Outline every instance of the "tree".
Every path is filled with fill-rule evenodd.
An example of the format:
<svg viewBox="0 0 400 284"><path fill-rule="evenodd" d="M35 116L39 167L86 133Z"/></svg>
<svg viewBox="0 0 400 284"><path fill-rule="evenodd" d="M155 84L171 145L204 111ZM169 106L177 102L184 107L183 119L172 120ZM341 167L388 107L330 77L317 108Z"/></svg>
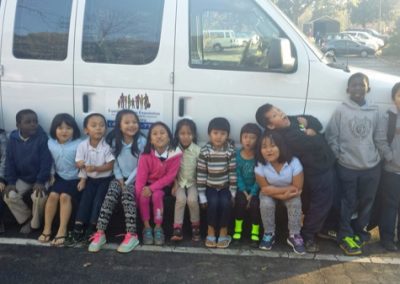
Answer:
<svg viewBox="0 0 400 284"><path fill-rule="evenodd" d="M380 21L381 19L389 20L393 19L395 10L394 8L398 0L362 0L358 3L354 3L350 5L350 13L352 22L355 23L360 24L365 27L367 23Z"/></svg>
<svg viewBox="0 0 400 284"><path fill-rule="evenodd" d="M273 1L296 25L298 24L298 20L299 18L306 10L309 7L317 1L313 0L273 0Z"/></svg>

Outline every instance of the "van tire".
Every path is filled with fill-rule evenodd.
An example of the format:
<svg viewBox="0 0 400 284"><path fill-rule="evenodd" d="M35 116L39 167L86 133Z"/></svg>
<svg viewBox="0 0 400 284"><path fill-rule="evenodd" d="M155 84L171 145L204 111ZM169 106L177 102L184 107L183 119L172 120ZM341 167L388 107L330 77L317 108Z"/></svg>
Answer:
<svg viewBox="0 0 400 284"><path fill-rule="evenodd" d="M222 46L220 45L222 44L217 43L215 44L214 44L213 48L214 50L219 52L223 50Z"/></svg>
<svg viewBox="0 0 400 284"><path fill-rule="evenodd" d="M368 57L368 52L366 50L362 50L364 51L361 51L360 56L361 54L361 58L362 56L363 58Z"/></svg>

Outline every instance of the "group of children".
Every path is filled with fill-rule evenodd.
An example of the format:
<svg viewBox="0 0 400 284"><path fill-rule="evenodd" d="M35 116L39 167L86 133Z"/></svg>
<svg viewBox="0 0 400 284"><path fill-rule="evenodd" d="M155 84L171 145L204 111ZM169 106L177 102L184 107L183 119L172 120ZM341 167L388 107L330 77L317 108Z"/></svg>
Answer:
<svg viewBox="0 0 400 284"><path fill-rule="evenodd" d="M193 241L200 241L200 208L206 209L208 226L205 247L227 248L232 240L241 241L245 220L250 220L251 244L269 251L275 242L275 214L277 202L282 203L287 208L289 234L286 242L299 254L319 252L319 248L315 239L317 235L337 240L343 251L349 255L362 254L362 246L371 238L366 228L369 223L373 204L380 184L379 199L381 211L378 218L382 246L393 252L398 248L394 241L396 224L400 201L400 89L400 82L393 87L392 96L394 106L381 116L376 106L368 104L364 96L370 91L368 77L359 72L349 78L347 92L350 97L336 109L323 135L321 123L315 117L307 115L289 116L273 105L265 104L257 109L256 123L246 123L240 131L241 148L237 149L230 137L230 123L223 117L212 118L208 126L209 141L202 147L198 147L196 124L190 119L183 119L178 122L173 136L168 126L161 122L153 123L148 132L147 138L141 133L138 115L130 110L121 110L116 116L114 129L107 135L106 121L103 115L94 112L85 118L82 128L88 137L82 141L76 121L68 114L58 114L52 121L49 138L39 125L36 113L29 109L20 111L16 116L17 126L6 143L4 131L0 132L1 161L0 168L0 188L5 202L25 233L40 228L44 211L44 227L38 241L56 246L72 246L85 241L89 242L88 251L97 252L107 242L105 233L114 209L120 199L124 210L126 231L124 239L117 250L123 253L132 251L139 243L136 226L138 211L144 226L142 238L145 245L162 245L166 242L163 228L164 196L170 194L176 197L172 241L183 240L184 213L187 204L189 209ZM52 223L59 206L59 229L52 240ZM67 230L75 202L77 207L73 229L69 234ZM24 195L31 192L32 210L24 203ZM228 233L234 216L233 235ZM265 231L260 241L261 223ZM381 158L384 164L381 179Z"/></svg>

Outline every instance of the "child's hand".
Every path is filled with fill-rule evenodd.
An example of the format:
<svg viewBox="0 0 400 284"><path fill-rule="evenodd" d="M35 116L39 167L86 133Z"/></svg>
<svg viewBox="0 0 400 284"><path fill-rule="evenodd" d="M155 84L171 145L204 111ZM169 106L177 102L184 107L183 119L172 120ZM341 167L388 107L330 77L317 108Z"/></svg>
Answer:
<svg viewBox="0 0 400 284"><path fill-rule="evenodd" d="M77 190L80 191L82 191L85 187L86 183L86 179L81 179L77 186Z"/></svg>
<svg viewBox="0 0 400 284"><path fill-rule="evenodd" d="M2 182L0 182L0 193L2 193L3 192L5 188L5 184Z"/></svg>
<svg viewBox="0 0 400 284"><path fill-rule="evenodd" d="M310 128L309 128L305 130L305 134L309 136L315 136L317 134L316 131Z"/></svg>
<svg viewBox="0 0 400 284"><path fill-rule="evenodd" d="M54 184L55 180L55 176L53 175L51 175L49 181L49 186L52 186Z"/></svg>
<svg viewBox="0 0 400 284"><path fill-rule="evenodd" d="M119 179L118 182L120 186L122 191L125 191L126 190L126 186L124 180L123 179Z"/></svg>
<svg viewBox="0 0 400 284"><path fill-rule="evenodd" d="M153 194L152 193L151 189L147 186L146 185L143 189L142 194L143 197L149 197Z"/></svg>
<svg viewBox="0 0 400 284"><path fill-rule="evenodd" d="M306 118L302 117L297 117L297 119L298 123L303 125L305 129L306 127L307 129L308 123L308 122Z"/></svg>
<svg viewBox="0 0 400 284"><path fill-rule="evenodd" d="M33 192L34 192L36 197L44 197L45 195L46 188L45 188L44 184L39 183L35 183L33 186Z"/></svg>
<svg viewBox="0 0 400 284"><path fill-rule="evenodd" d="M82 161L77 161L76 163L76 167L80 169L84 169L85 167L85 161L81 160Z"/></svg>
<svg viewBox="0 0 400 284"><path fill-rule="evenodd" d="M13 192L17 193L17 190L15 185L7 185L5 188L4 192L4 196L8 198L9 197L9 193L12 191L15 191Z"/></svg>
<svg viewBox="0 0 400 284"><path fill-rule="evenodd" d="M247 209L250 208L250 204L252 199L252 195L250 193L247 198L247 206L246 207Z"/></svg>
<svg viewBox="0 0 400 284"><path fill-rule="evenodd" d="M176 197L177 189L177 187L174 183L174 187L173 185L171 192L171 195Z"/></svg>
<svg viewBox="0 0 400 284"><path fill-rule="evenodd" d="M86 172L90 173L91 172L96 172L96 166L90 165L89 165L85 166L85 168Z"/></svg>

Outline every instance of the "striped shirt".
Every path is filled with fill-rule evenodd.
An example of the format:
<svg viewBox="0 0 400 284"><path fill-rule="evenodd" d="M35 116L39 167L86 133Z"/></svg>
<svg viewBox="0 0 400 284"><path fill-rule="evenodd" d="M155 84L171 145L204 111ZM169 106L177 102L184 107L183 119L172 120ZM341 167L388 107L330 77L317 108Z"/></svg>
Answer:
<svg viewBox="0 0 400 284"><path fill-rule="evenodd" d="M237 179L236 174L236 152L234 146L229 143L226 144L222 150L215 150L209 142L206 145L202 147L200 153L197 164L197 186L199 194L200 203L206 203L207 199L205 193L207 186L218 190L229 187L233 198L235 196L237 187L236 183Z"/></svg>

